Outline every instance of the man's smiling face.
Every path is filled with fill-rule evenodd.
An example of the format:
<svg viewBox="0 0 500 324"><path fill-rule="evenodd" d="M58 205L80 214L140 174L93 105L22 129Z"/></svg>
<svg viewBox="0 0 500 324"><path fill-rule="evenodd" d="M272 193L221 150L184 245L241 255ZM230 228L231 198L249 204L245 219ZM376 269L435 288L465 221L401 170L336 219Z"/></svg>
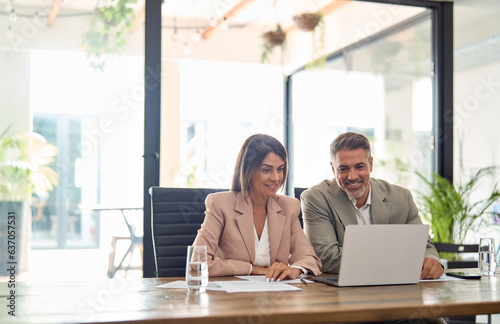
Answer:
<svg viewBox="0 0 500 324"><path fill-rule="evenodd" d="M373 168L373 157L368 157L366 151L361 148L353 150L341 150L336 153L335 159L331 164L337 183L346 193L351 198L356 199L358 205L363 206L368 196L370 187L370 174Z"/></svg>

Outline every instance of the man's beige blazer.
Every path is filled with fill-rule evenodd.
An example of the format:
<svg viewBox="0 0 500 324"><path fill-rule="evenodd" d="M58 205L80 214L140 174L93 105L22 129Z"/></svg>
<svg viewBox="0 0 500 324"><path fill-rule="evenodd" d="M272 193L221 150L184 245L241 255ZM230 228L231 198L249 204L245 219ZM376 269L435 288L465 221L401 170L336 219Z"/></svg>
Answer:
<svg viewBox="0 0 500 324"><path fill-rule="evenodd" d="M338 185L335 179L331 180L325 180L319 184L312 187L303 192L300 198L301 199L305 233L313 246L317 255L322 262L322 272L335 273L339 271L345 228L348 224L358 224L355 208L344 191ZM391 184L385 181L372 178L370 183L372 192L371 215L373 224L422 224L417 208L410 191L402 187ZM426 249L425 258L430 257L440 262L438 253L429 236Z"/></svg>

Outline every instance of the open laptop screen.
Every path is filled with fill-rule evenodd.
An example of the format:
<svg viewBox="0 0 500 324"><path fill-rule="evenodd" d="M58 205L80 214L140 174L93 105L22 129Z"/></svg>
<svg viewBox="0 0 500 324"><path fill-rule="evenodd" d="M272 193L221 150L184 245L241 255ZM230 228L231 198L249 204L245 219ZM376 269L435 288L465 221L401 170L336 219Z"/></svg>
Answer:
<svg viewBox="0 0 500 324"><path fill-rule="evenodd" d="M345 232L340 269L338 280L338 286L388 285L401 284L410 284L419 282L429 229L429 225L389 224L375 224L373 225L348 225ZM326 283L335 284L332 276L331 283L325 277L319 277L318 280Z"/></svg>

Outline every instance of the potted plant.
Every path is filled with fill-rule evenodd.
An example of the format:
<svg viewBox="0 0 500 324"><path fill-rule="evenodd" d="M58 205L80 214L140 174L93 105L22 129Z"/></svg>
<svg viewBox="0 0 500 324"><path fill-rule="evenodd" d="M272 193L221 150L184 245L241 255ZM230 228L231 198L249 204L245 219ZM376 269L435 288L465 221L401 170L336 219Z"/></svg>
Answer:
<svg viewBox="0 0 500 324"><path fill-rule="evenodd" d="M118 53L124 48L127 43L126 37L133 23L135 16L135 12L129 5L137 3L137 0L112 0L107 2L107 5L96 9L92 15L90 21L90 28L82 36L81 45L86 51L91 62L91 66L96 69L103 70L105 63L103 55L106 54Z"/></svg>
<svg viewBox="0 0 500 324"><path fill-rule="evenodd" d="M423 180L427 187L427 191L419 194L419 209L423 218L430 224L434 242L460 244L464 243L467 233L472 230L478 230L489 223L487 216L490 216L493 220L493 211L489 209L500 197L500 193L496 184L488 197L481 199L473 199L473 193L477 189L480 182L483 178L494 175L496 167L486 167L473 172L469 179L463 183L461 182L456 185L451 184L448 180L438 174L434 174L430 180L417 172L418 177ZM454 254L441 256L446 259L457 260L459 255Z"/></svg>
<svg viewBox="0 0 500 324"><path fill-rule="evenodd" d="M275 47L280 47L283 52L283 48L286 37L286 34L278 23L276 30L268 31L262 35L263 42L262 46L261 63L269 63L270 59L270 55L271 55Z"/></svg>
<svg viewBox="0 0 500 324"><path fill-rule="evenodd" d="M307 31L305 32L313 31L322 19L323 18L321 13L304 13L300 14L293 17L293 20L298 29L302 31Z"/></svg>
<svg viewBox="0 0 500 324"><path fill-rule="evenodd" d="M42 136L36 133L24 133L6 136L7 130L0 136L0 213L2 220L0 224L0 237L5 238L0 241L0 264L7 265L7 261L16 261L15 274L20 270L19 256L21 255L23 233L25 225L24 212L33 192L38 193L50 191L57 183L57 173L47 165L53 161L57 153L57 147L48 143ZM6 266L0 269L0 275L11 275Z"/></svg>
<svg viewBox="0 0 500 324"><path fill-rule="evenodd" d="M293 17L294 22L298 29L305 32L312 32L312 57L311 61L306 64L306 69L321 68L326 66L327 57L324 52L325 42L325 24L324 20L323 13L318 12L314 13L304 13L297 15Z"/></svg>

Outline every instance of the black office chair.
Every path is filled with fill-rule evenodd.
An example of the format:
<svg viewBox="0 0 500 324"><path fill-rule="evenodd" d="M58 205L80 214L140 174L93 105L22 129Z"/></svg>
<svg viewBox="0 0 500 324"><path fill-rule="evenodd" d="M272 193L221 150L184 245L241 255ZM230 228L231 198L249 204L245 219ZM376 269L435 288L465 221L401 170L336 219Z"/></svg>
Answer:
<svg viewBox="0 0 500 324"><path fill-rule="evenodd" d="M155 187L150 188L152 211L151 227L156 271L155 272L156 277L181 277L185 276L186 257L187 247L192 244L204 219L205 206L204 202L207 195L211 193L222 191L227 191L227 189L176 188Z"/></svg>
<svg viewBox="0 0 500 324"><path fill-rule="evenodd" d="M300 197L303 191L304 191L309 188L294 187L294 197L300 200ZM300 223L302 228L304 228L303 224L302 211L300 211L298 216L299 220Z"/></svg>
<svg viewBox="0 0 500 324"><path fill-rule="evenodd" d="M462 244L440 243L434 243L435 247L442 257L444 253L454 253L462 255L468 253L475 253L477 256L478 250L478 244ZM448 260L448 269L465 268L477 268L478 264L477 261L471 260L460 260L456 261L452 260Z"/></svg>

